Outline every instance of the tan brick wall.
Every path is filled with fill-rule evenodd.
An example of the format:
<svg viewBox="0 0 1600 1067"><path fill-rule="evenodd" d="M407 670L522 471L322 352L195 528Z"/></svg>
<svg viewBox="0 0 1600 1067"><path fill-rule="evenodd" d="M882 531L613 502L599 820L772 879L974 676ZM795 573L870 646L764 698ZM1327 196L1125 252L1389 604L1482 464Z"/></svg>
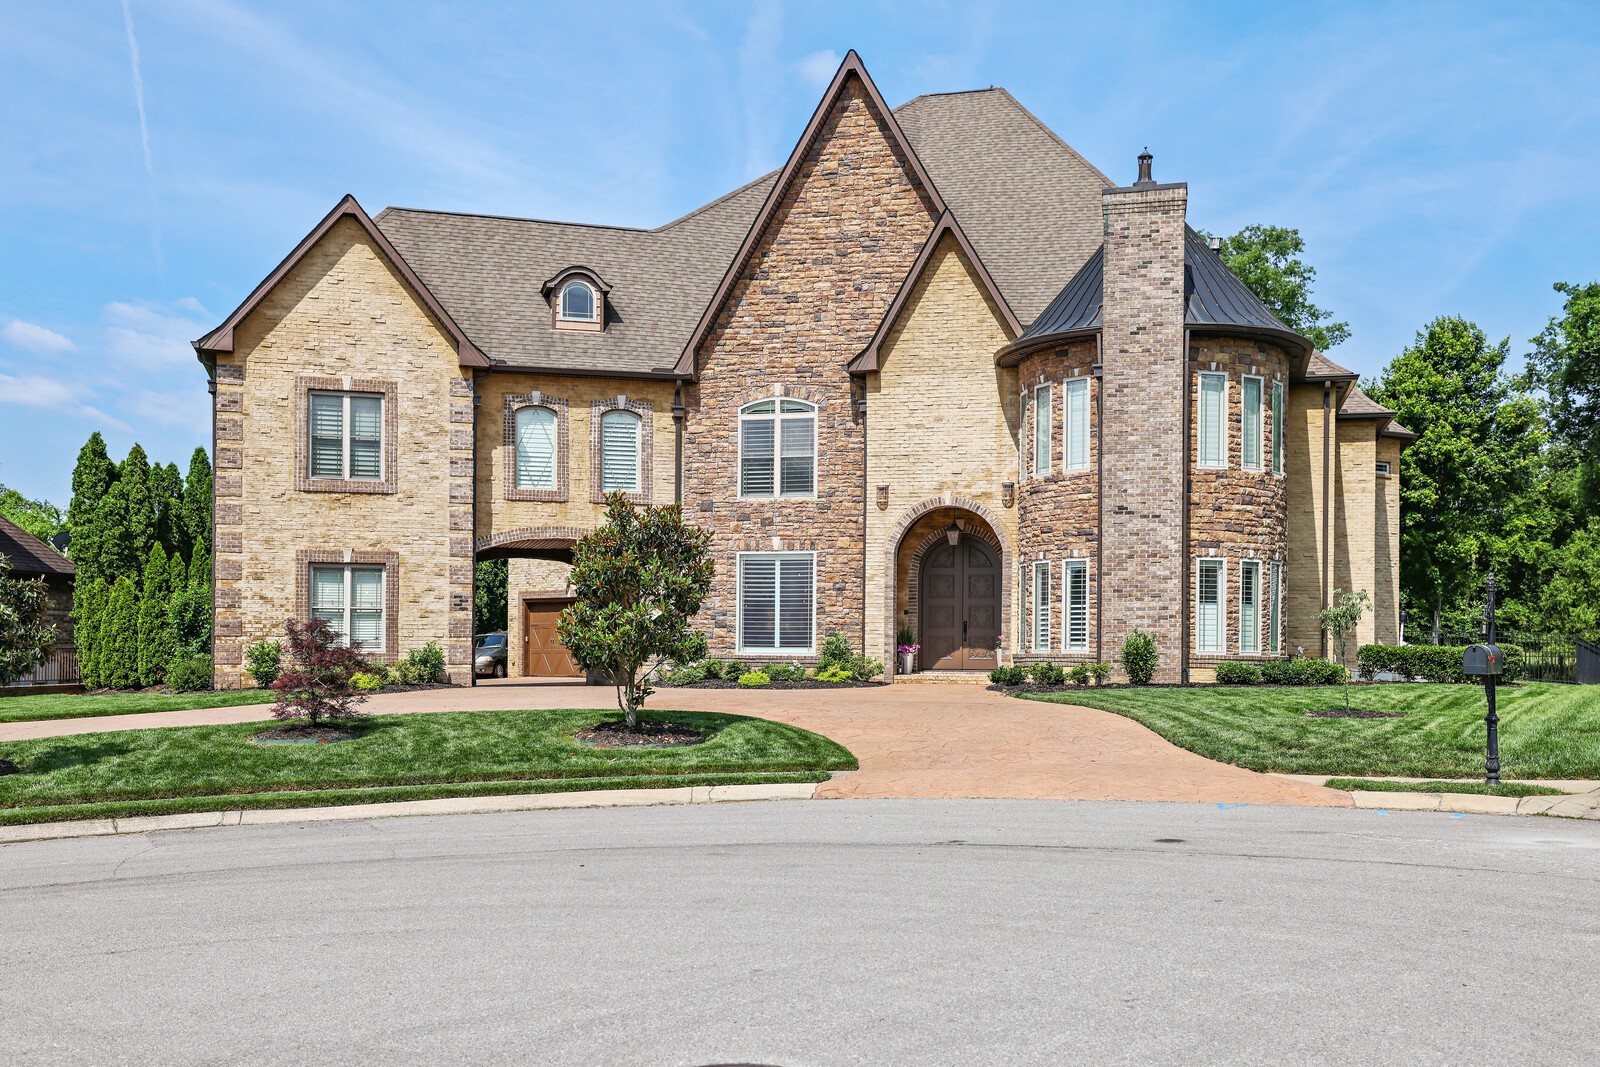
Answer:
<svg viewBox="0 0 1600 1067"><path fill-rule="evenodd" d="M216 683L222 688L240 686L243 644L280 633L284 619L307 614L298 597L306 584L295 554L308 551L398 554L388 576L396 608L398 643L383 659L435 639L445 646L452 675L464 679L470 667L471 597L470 491L471 383L462 377L452 345L353 219L336 225L235 331L235 351L217 366L216 631ZM346 377L394 383L394 492L307 492L297 488L302 377Z"/></svg>
<svg viewBox="0 0 1600 1067"><path fill-rule="evenodd" d="M1374 639L1376 643L1397 644L1401 642L1399 565L1400 561L1400 476L1401 442L1393 437L1379 437L1377 444L1377 459L1390 463L1390 475L1378 478L1374 500L1375 558L1374 566L1373 611Z"/></svg>
<svg viewBox="0 0 1600 1067"><path fill-rule="evenodd" d="M531 598L560 597L570 595L568 580L570 565L559 560L511 559L508 563L507 594L508 676L519 677L523 674L524 601Z"/></svg>
<svg viewBox="0 0 1600 1067"><path fill-rule="evenodd" d="M1288 502L1287 519L1288 569L1286 595L1289 652L1303 648L1308 656L1322 655L1322 636L1317 617L1321 609L1325 580L1323 560L1324 427L1326 423L1323 385L1293 385L1288 397L1286 473Z"/></svg>
<svg viewBox="0 0 1600 1067"><path fill-rule="evenodd" d="M1003 484L1016 481L1016 371L994 367L994 352L1011 339L998 310L992 305L955 239L947 235L933 255L881 349L880 371L867 377L867 470L865 624L867 654L890 662L897 626L904 621L916 629L919 621L904 614L909 608L907 584L912 552L929 522L945 528L959 514L963 521L984 521L969 510L945 507L927 512L929 500L963 497L980 503L1002 528L996 532L1008 555L1018 536L1015 497L1007 504ZM922 514L911 529L900 532L907 518Z"/></svg>
<svg viewBox="0 0 1600 1067"><path fill-rule="evenodd" d="M1375 469L1378 453L1375 422L1366 419L1354 420L1336 420L1337 460L1334 471L1333 558L1333 589L1344 592L1365 590L1376 603L1379 581L1377 570L1378 518L1378 480ZM1353 665L1357 646L1373 642L1376 631L1374 613L1370 610L1363 615L1355 635L1347 640L1347 661Z"/></svg>
<svg viewBox="0 0 1600 1067"><path fill-rule="evenodd" d="M698 356L701 380L688 396L685 497L689 520L716 530L713 549L718 571L701 618L715 656L733 656L736 642L736 560L739 551L813 551L817 553L816 640L832 631L844 633L855 648L863 644L865 609L865 423L852 408L852 381L845 366L867 344L933 227L930 206L858 84L852 83L829 114L732 291ZM739 500L737 487L738 411L743 404L781 392L817 404L817 491L814 499Z"/></svg>

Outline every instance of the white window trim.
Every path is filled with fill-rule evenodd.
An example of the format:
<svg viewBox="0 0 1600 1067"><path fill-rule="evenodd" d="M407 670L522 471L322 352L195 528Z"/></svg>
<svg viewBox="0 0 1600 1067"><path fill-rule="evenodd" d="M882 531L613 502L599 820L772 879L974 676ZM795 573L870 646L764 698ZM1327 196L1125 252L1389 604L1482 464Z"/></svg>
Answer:
<svg viewBox="0 0 1600 1067"><path fill-rule="evenodd" d="M1053 407L1052 384L1047 382L1033 386L1033 436L1029 443L1029 459L1032 477L1045 477L1051 473L1053 456ZM1038 445L1043 417L1044 463L1040 466ZM1044 399L1041 406L1040 395L1042 391Z"/></svg>
<svg viewBox="0 0 1600 1067"><path fill-rule="evenodd" d="M560 321L568 322L593 323L598 322L600 307L598 293L595 286L582 278L574 278L563 283L557 295L557 316ZM587 317L571 316L567 314L565 297L568 290L577 285L583 286L589 291L591 307L594 313Z"/></svg>
<svg viewBox="0 0 1600 1067"><path fill-rule="evenodd" d="M737 497L742 500L815 500L820 483L821 459L818 446L819 426L819 410L817 404L795 397L776 396L752 401L740 407L737 435L736 481ZM774 419L773 458L773 492L769 494L745 494L743 480L743 425L747 419ZM809 493L782 492L782 419L798 419L811 418L812 489ZM782 405L785 401L804 404L809 408L808 412L782 412ZM770 413L749 412L747 409L769 401L774 402L774 411Z"/></svg>
<svg viewBox="0 0 1600 1067"><path fill-rule="evenodd" d="M308 478L325 482L330 481L382 482L385 478L385 406L387 399L384 393L315 389L308 391L306 406L306 461ZM378 475L369 477L353 475L350 460L353 425L351 417L351 401L355 396L376 398L379 404L378 421ZM319 396L339 397L342 403L341 444L341 473L337 476L315 474L315 398Z"/></svg>
<svg viewBox="0 0 1600 1067"><path fill-rule="evenodd" d="M736 553L736 655L780 657L803 657L815 655L818 610L816 552L752 551ZM743 624L743 567L746 557L779 560L789 558L805 558L810 560L812 577L811 633L809 645L805 649L749 646L744 643ZM776 641L781 630L781 575L775 572L774 637Z"/></svg>
<svg viewBox="0 0 1600 1067"><path fill-rule="evenodd" d="M1391 461L1375 461L1376 476L1381 477L1390 477L1392 470Z"/></svg>
<svg viewBox="0 0 1600 1067"><path fill-rule="evenodd" d="M1241 381L1241 469L1259 472L1265 470L1268 463L1267 450L1269 446L1266 431L1269 398L1264 377L1256 375L1242 375ZM1244 445L1248 438L1248 428L1245 421L1249 416L1245 406L1245 395L1244 382L1255 381L1259 387L1259 400L1257 438L1258 455L1256 465L1250 465L1246 459ZM1224 425L1228 421L1226 415L1226 387L1224 397Z"/></svg>
<svg viewBox="0 0 1600 1067"><path fill-rule="evenodd" d="M1282 437L1283 431L1283 423L1287 421L1287 391L1283 382L1275 379L1272 384L1272 408L1271 469L1273 474L1282 475L1285 469L1286 439Z"/></svg>
<svg viewBox="0 0 1600 1067"><path fill-rule="evenodd" d="M1075 557L1063 561L1062 574L1063 601L1062 608L1062 646L1064 651L1073 652L1086 652L1089 648L1088 559ZM1084 617L1085 621L1084 636L1081 643L1074 643L1072 638L1071 615L1072 608L1071 597L1072 573L1079 570L1083 571L1085 590Z"/></svg>
<svg viewBox="0 0 1600 1067"><path fill-rule="evenodd" d="M1066 472L1079 472L1090 470L1090 423L1092 419L1089 378L1080 376L1065 380L1062 391L1063 397L1063 452L1062 469ZM1074 466L1070 461L1073 437L1081 431L1076 421L1071 418L1073 394L1077 392L1083 392L1085 415L1081 429L1083 437L1083 462Z"/></svg>
<svg viewBox="0 0 1600 1067"><path fill-rule="evenodd" d="M1051 631L1052 613L1049 599L1052 592L1051 569L1049 560L1034 560L1031 566L1030 575L1030 591L1031 595L1029 620L1030 648L1032 652L1050 652L1053 640ZM1042 569L1043 575L1042 591L1045 599L1042 613L1039 602L1041 587L1040 574ZM1039 623L1042 617L1044 625L1044 642L1040 644Z"/></svg>
<svg viewBox="0 0 1600 1067"><path fill-rule="evenodd" d="M1269 586L1268 617L1270 632L1264 646L1270 656L1281 653L1284 603L1284 582L1285 566L1283 561L1268 561L1267 568Z"/></svg>
<svg viewBox="0 0 1600 1067"><path fill-rule="evenodd" d="M1254 558L1241 559L1240 569L1241 577L1239 587L1239 651L1241 655L1262 655L1264 645L1262 627L1263 613L1262 609L1263 583L1266 569L1260 559ZM1256 572L1255 591L1256 601L1254 607L1256 642L1256 648L1247 650L1244 646L1244 621L1246 617L1246 611L1244 599L1245 584L1244 577L1245 569L1253 564Z"/></svg>
<svg viewBox="0 0 1600 1067"><path fill-rule="evenodd" d="M1226 654L1227 648L1226 629L1227 573L1227 560L1220 557L1201 557L1196 561L1195 574L1195 585L1193 593L1195 609L1194 614L1194 644L1197 652L1205 654ZM1199 618L1202 565L1209 562L1219 563L1217 607L1219 611L1218 630L1219 646L1212 648L1201 645Z"/></svg>
<svg viewBox="0 0 1600 1067"><path fill-rule="evenodd" d="M512 415L512 487L517 490L535 492L551 492L560 489L560 466L563 461L561 454L561 413L544 404L531 404L517 408ZM522 423L525 414L538 411L548 412L553 419L550 470L550 486L522 485L521 443Z"/></svg>
<svg viewBox="0 0 1600 1067"><path fill-rule="evenodd" d="M350 640L351 613L353 609L353 573L358 570L365 571L376 571L379 575L379 638L375 645L361 645L360 652L381 654L386 652L387 612L387 567L381 564L313 563L310 567L311 596L315 596L315 573L319 570L341 570L343 578L342 610L343 614L340 630L341 644L348 647Z"/></svg>
<svg viewBox="0 0 1600 1067"><path fill-rule="evenodd" d="M1223 372L1199 372L1197 376L1196 397L1196 466L1205 469L1227 469L1229 457L1229 419L1230 387L1227 374ZM1203 417L1204 382L1209 378L1222 380L1221 417L1218 438L1221 461L1217 463L1208 463L1204 461L1200 445L1203 440L1200 421Z"/></svg>
<svg viewBox="0 0 1600 1067"><path fill-rule="evenodd" d="M599 415L600 425L599 433L600 445L599 469L596 473L601 483L601 492L608 494L612 492L637 493L643 492L643 439L644 417L638 412L618 407L604 409ZM634 431L634 487L630 489L607 489L604 484L606 464L606 451L605 426L606 420L617 415L624 415L632 420Z"/></svg>

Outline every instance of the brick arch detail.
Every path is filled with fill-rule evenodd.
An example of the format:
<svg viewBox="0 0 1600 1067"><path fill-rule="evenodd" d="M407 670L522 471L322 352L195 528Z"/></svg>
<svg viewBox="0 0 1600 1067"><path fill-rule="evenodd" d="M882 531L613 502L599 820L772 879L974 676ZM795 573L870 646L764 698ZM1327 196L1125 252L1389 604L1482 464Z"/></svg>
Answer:
<svg viewBox="0 0 1600 1067"><path fill-rule="evenodd" d="M983 525L972 523L958 516L956 522L964 532L978 537L999 553L1001 573L1001 632L1006 635L1011 623L1012 572L1014 565L1014 550L1003 526L991 510L979 501L967 497L951 495L927 498L903 512L888 540L886 580L886 610L887 630L885 647L891 650L890 662L886 664L886 677L892 679L898 671L898 662L892 651L897 645L896 587L897 562L904 537L913 525L930 512L948 508L967 512ZM919 608L920 569L923 557L931 546L944 538L943 530L926 535L914 548L907 580L908 607L914 612Z"/></svg>
<svg viewBox="0 0 1600 1067"><path fill-rule="evenodd" d="M570 548L575 541L591 533L591 529L572 526L540 526L518 528L480 537L475 541L475 553L512 544L531 550L559 549Z"/></svg>

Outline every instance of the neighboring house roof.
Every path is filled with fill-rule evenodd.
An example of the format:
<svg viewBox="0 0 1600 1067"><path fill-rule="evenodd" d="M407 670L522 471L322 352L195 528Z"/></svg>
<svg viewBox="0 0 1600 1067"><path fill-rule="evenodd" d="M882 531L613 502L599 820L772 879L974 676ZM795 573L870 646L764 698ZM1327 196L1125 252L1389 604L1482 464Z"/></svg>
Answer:
<svg viewBox="0 0 1600 1067"><path fill-rule="evenodd" d="M73 563L49 545L5 517L0 515L0 555L4 555L10 562L14 575L74 575L75 569Z"/></svg>

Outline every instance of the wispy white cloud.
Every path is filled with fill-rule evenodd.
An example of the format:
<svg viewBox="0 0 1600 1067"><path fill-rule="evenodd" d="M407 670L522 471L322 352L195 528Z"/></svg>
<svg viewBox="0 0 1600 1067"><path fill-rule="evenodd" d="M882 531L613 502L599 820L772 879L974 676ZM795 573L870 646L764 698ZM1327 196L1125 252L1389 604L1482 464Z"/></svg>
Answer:
<svg viewBox="0 0 1600 1067"><path fill-rule="evenodd" d="M818 92L827 87L842 61L840 56L833 48L814 52L793 63L795 71L806 86Z"/></svg>
<svg viewBox="0 0 1600 1067"><path fill-rule="evenodd" d="M738 50L738 84L744 110L745 169L748 175L758 174L771 167L778 150L776 146L775 119L782 92L781 64L779 56L783 33L781 6L774 0L758 0L750 9Z"/></svg>
<svg viewBox="0 0 1600 1067"><path fill-rule="evenodd" d="M139 49L129 0L123 0L121 4L125 31L129 49L134 94L139 123L141 143L146 172L150 177L154 175L153 159L150 144Z"/></svg>
<svg viewBox="0 0 1600 1067"><path fill-rule="evenodd" d="M79 381L61 379L34 373L16 375L0 372L0 404L60 412L72 415L126 432L133 432L131 427L88 402L93 392Z"/></svg>
<svg viewBox="0 0 1600 1067"><path fill-rule="evenodd" d="M112 302L104 305L106 354L116 368L155 369L183 365L195 359L190 341L205 331L204 308L194 298L185 298L170 305L147 302ZM182 308L187 314L175 312L173 308Z"/></svg>
<svg viewBox="0 0 1600 1067"><path fill-rule="evenodd" d="M119 405L122 410L144 421L163 426L181 427L203 438L209 432L211 412L201 374L196 373L188 383L164 392L140 389L126 395Z"/></svg>
<svg viewBox="0 0 1600 1067"><path fill-rule="evenodd" d="M73 351L77 347L70 338L42 326L21 320L13 320L0 329L0 338L17 347L36 354L55 355Z"/></svg>

